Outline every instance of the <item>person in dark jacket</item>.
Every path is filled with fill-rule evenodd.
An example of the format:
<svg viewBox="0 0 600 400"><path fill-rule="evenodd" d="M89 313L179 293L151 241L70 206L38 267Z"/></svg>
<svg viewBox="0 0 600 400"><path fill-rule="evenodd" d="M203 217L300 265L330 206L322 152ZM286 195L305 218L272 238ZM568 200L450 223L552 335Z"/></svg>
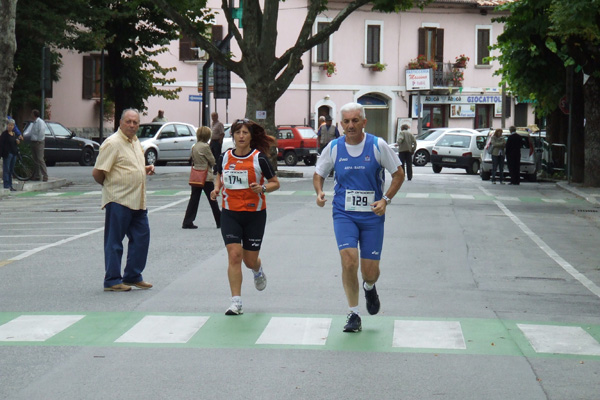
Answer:
<svg viewBox="0 0 600 400"><path fill-rule="evenodd" d="M521 156L520 152L521 148L521 139L520 135L516 132L516 128L512 126L508 129L511 133L507 140L505 149L507 162L510 178L510 185L520 185L520 160Z"/></svg>
<svg viewBox="0 0 600 400"><path fill-rule="evenodd" d="M10 191L15 191L12 185L12 176L18 153L18 145L20 141L19 137L14 130L15 126L15 121L12 119L8 119L7 128L0 136L0 154L3 159L3 185L5 189L10 189Z"/></svg>

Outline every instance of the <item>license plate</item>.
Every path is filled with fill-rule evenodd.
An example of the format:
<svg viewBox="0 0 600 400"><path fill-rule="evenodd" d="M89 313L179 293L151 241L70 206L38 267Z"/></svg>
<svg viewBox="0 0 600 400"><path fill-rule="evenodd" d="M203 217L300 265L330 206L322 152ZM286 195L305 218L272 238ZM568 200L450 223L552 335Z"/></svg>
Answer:
<svg viewBox="0 0 600 400"><path fill-rule="evenodd" d="M456 159L452 158L444 157L443 159L442 157L442 162L449 162L453 163L456 162Z"/></svg>
<svg viewBox="0 0 600 400"><path fill-rule="evenodd" d="M318 154L318 151L316 150L309 150L309 154Z"/></svg>

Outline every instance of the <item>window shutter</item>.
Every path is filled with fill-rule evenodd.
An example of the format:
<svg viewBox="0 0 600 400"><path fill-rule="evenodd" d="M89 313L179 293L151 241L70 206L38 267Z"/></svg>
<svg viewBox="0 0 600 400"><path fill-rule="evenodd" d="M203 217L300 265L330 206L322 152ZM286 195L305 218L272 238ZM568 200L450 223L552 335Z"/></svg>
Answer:
<svg viewBox="0 0 600 400"><path fill-rule="evenodd" d="M195 51L190 48L194 47L194 43L190 37L187 34L183 33L179 41L179 60L182 61L193 60L197 59L197 55Z"/></svg>
<svg viewBox="0 0 600 400"><path fill-rule="evenodd" d="M418 31L418 55L425 55L426 50L425 41L425 37L426 32L425 28L419 28Z"/></svg>
<svg viewBox="0 0 600 400"><path fill-rule="evenodd" d="M436 32L436 46L435 61L439 63L443 63L444 59L444 29L437 29Z"/></svg>
<svg viewBox="0 0 600 400"><path fill-rule="evenodd" d="M82 95L82 99L93 99L94 77L94 64L92 56L84 56L83 60Z"/></svg>
<svg viewBox="0 0 600 400"><path fill-rule="evenodd" d="M477 37L478 40L477 45L477 65L485 65L490 63L483 60L485 57L489 57L489 51L488 47L490 43L490 31L487 29L479 29Z"/></svg>

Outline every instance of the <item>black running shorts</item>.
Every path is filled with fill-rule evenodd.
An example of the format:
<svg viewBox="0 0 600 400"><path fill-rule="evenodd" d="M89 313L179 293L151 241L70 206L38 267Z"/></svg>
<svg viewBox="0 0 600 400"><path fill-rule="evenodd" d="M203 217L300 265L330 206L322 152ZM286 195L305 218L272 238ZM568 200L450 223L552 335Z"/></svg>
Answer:
<svg viewBox="0 0 600 400"><path fill-rule="evenodd" d="M267 216L266 209L257 212L241 211L233 211L222 208L221 223L221 232L225 245L233 243L241 243L244 250L255 251L260 250L265 229Z"/></svg>

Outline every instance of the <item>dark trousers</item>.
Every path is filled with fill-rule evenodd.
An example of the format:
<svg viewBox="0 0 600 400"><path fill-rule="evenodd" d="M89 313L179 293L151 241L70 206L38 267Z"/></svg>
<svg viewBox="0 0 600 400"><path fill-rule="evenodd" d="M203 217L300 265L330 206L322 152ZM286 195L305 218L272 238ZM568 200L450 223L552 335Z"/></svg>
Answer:
<svg viewBox="0 0 600 400"><path fill-rule="evenodd" d="M219 157L221 153L222 144L220 141L212 140L211 139L210 145L210 149L214 157L216 162L218 162Z"/></svg>
<svg viewBox="0 0 600 400"><path fill-rule="evenodd" d="M412 180L412 174L413 176L412 167L412 156L411 152L399 152L398 155L407 178L409 181Z"/></svg>
<svg viewBox="0 0 600 400"><path fill-rule="evenodd" d="M17 156L16 154L8 153L3 159L3 184L4 188L8 189L12 187L12 175L14 168Z"/></svg>
<svg viewBox="0 0 600 400"><path fill-rule="evenodd" d="M38 180L42 178L46 181L48 178L47 169L44 157L45 141L32 141L31 144L32 152L32 156L34 163L34 174L32 178L34 180Z"/></svg>
<svg viewBox="0 0 600 400"><path fill-rule="evenodd" d="M150 239L150 229L146 210L132 210L120 204L112 202L106 205L104 240L105 274L104 287L110 287L124 282L135 283L142 281L142 274L146 264ZM126 265L121 277L121 263L123 252L123 240L127 235L128 245Z"/></svg>
<svg viewBox="0 0 600 400"><path fill-rule="evenodd" d="M515 157L516 156L508 156L507 154L507 164L509 172L510 178L510 183L515 185L519 185L520 181L520 155Z"/></svg>
<svg viewBox="0 0 600 400"><path fill-rule="evenodd" d="M504 165L504 155L492 155L492 172L491 176L492 178L492 182L495 182L496 178L496 171L499 166L499 179L501 183L503 182L504 172L503 173Z"/></svg>
<svg viewBox="0 0 600 400"><path fill-rule="evenodd" d="M203 188L197 187L191 187L191 193L190 197L184 218L183 225L191 225L194 221L196 217L200 199L203 190L206 195L210 206L212 211L215 222L217 227L220 227L221 213L217 201L210 200L210 193L214 190L214 186L213 182L206 181Z"/></svg>

